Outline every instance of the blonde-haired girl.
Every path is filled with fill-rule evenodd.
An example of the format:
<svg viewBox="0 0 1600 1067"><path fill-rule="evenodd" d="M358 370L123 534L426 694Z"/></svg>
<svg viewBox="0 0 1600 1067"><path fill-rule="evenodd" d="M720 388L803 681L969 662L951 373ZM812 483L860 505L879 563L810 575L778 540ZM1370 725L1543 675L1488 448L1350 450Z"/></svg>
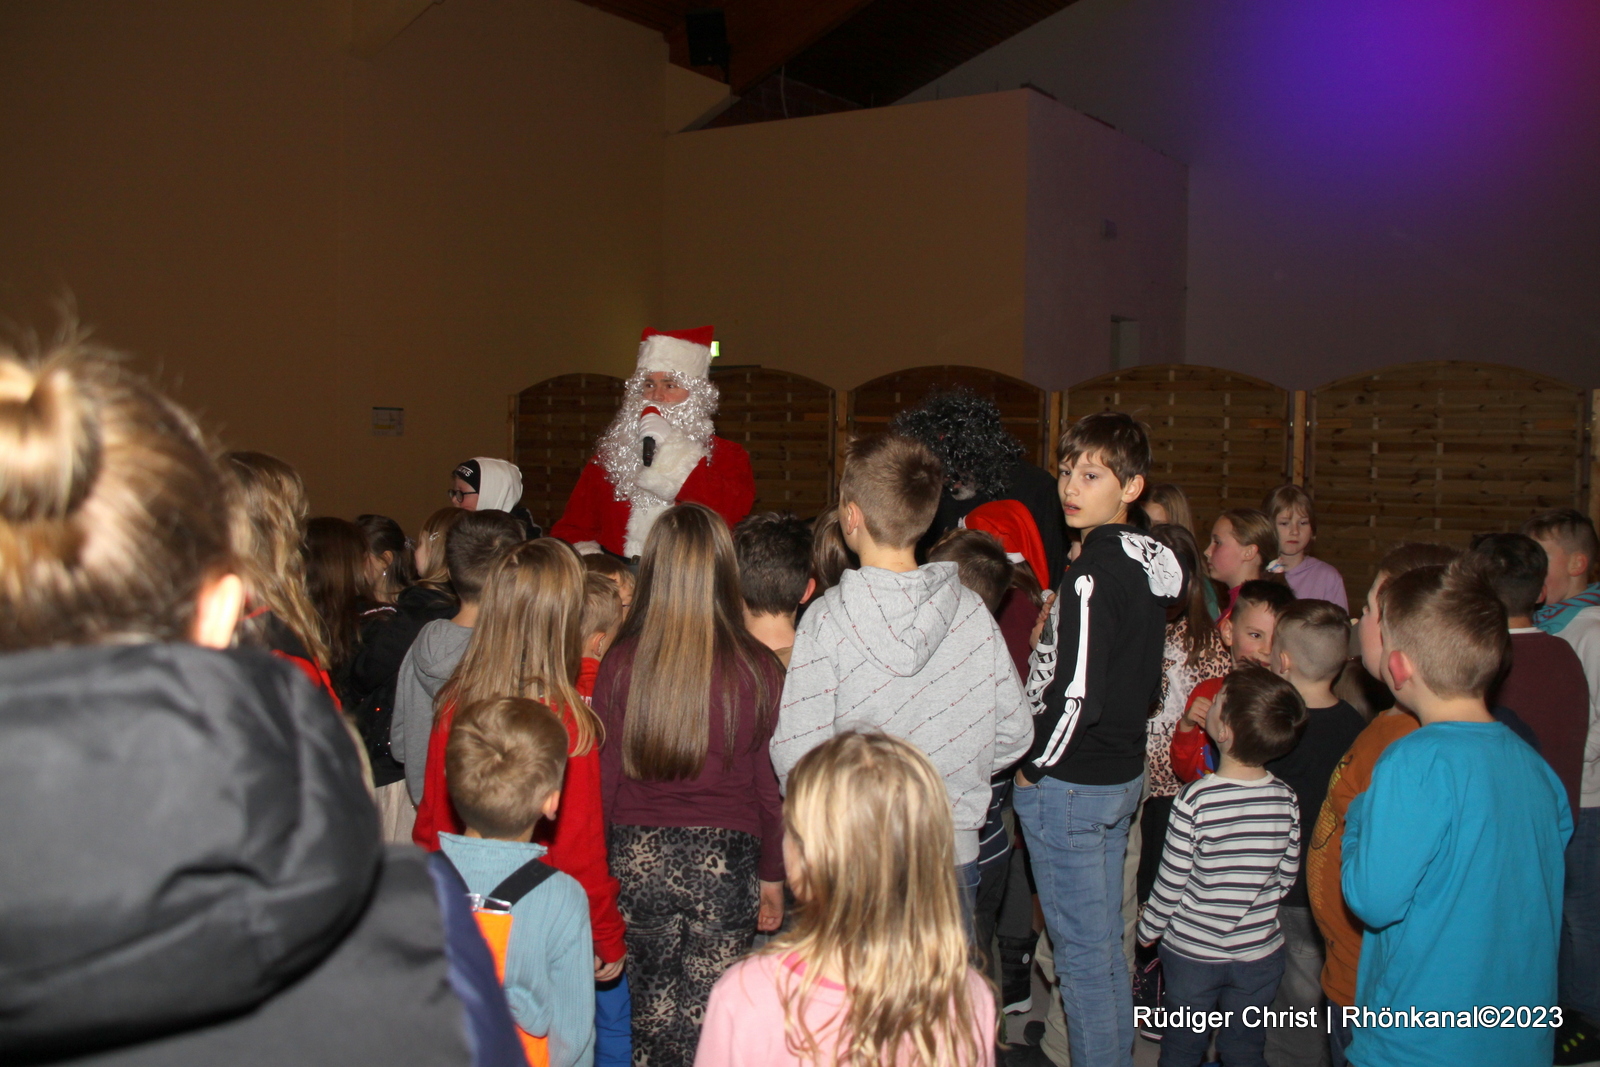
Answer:
<svg viewBox="0 0 1600 1067"><path fill-rule="evenodd" d="M237 631L242 643L261 646L296 664L337 702L329 672L332 665L327 639L307 590L303 545L309 509L303 482L295 469L281 459L263 452L237 451L226 453L220 462L230 514L230 541L247 597L246 611Z"/></svg>
<svg viewBox="0 0 1600 1067"><path fill-rule="evenodd" d="M711 996L695 1061L696 1067L721 1067L732 1063L813 1064L823 1067L985 1067L994 1063L996 1015L993 991L971 966L956 882L951 811L942 777L915 745L878 732L846 732L831 738L802 757L787 781L784 852L787 878L798 904L793 925L758 954L735 965L718 981Z"/></svg>
<svg viewBox="0 0 1600 1067"><path fill-rule="evenodd" d="M416 585L455 597L451 589L445 549L450 530L466 512L461 508L450 506L436 511L425 521L419 532L413 551L413 565L417 576Z"/></svg>
<svg viewBox="0 0 1600 1067"><path fill-rule="evenodd" d="M1224 511L1215 522L1204 555L1210 576L1226 585L1229 590L1229 601L1222 613L1224 617L1230 615L1240 587L1246 582L1267 577L1274 577L1282 583L1280 576L1268 576L1266 566L1278 556L1277 532L1273 521L1262 512L1252 508L1235 508Z"/></svg>
<svg viewBox="0 0 1600 1067"><path fill-rule="evenodd" d="M624 956L623 923L617 908L617 882L611 875L607 859L601 801L599 750L603 735L599 721L574 685L582 655L581 624L586 572L578 554L560 540L546 538L511 546L494 560L485 579L479 613L464 655L436 698L436 717L428 748L422 801L418 808L413 841L430 850L437 850L439 832L463 833L464 827L449 797L444 754L456 708L502 697L522 697L546 703L561 716L569 736L569 754L559 816L541 828L540 843L548 844L547 863L577 879L589 897L597 976L606 981L620 974Z"/></svg>

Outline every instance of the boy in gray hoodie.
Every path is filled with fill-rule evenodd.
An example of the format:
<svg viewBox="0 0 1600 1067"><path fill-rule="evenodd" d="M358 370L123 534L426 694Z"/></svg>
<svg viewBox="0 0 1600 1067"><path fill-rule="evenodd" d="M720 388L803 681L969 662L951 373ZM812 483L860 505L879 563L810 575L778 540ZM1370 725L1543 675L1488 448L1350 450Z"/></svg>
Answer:
<svg viewBox="0 0 1600 1067"><path fill-rule="evenodd" d="M862 563L806 611L796 635L770 754L781 784L802 755L842 729L876 729L918 745L944 777L956 824L955 855L965 908L970 916L978 883L978 842L990 795L990 778L1024 756L1032 739L1032 718L1003 637L980 596L960 584L956 563L915 564L915 544L932 521L943 485L942 465L924 444L902 435L888 434L853 442L838 489L841 532Z"/></svg>
<svg viewBox="0 0 1600 1067"><path fill-rule="evenodd" d="M476 621L483 582L492 559L502 548L522 542L526 536L521 523L504 511L483 510L466 513L450 528L445 547L447 569L461 606L458 614L451 619L436 619L422 627L399 667L390 733L391 754L404 765L407 788L413 804L421 804L427 752L434 716L434 699L465 653Z"/></svg>

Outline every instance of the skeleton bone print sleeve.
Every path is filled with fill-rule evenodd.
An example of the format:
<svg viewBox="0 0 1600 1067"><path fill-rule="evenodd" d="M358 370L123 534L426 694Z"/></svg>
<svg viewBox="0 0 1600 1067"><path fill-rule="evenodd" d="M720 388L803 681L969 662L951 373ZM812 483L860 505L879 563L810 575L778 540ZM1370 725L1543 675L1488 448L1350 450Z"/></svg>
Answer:
<svg viewBox="0 0 1600 1067"><path fill-rule="evenodd" d="M1085 540L1083 551L1065 575L1051 617L1031 662L1027 690L1034 716L1034 741L1023 767L1025 777L1035 782L1048 775L1081 784L1118 784L1139 777L1144 767L1146 721L1160 690L1165 611L1182 582L1174 556L1163 546L1129 526L1111 525L1093 530Z"/></svg>

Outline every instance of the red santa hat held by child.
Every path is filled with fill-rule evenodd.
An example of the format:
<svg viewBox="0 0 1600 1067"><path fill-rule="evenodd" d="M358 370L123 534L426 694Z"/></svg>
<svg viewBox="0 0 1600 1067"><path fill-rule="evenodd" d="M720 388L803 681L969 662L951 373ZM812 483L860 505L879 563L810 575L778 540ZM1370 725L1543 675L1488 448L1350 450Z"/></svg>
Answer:
<svg viewBox="0 0 1600 1067"><path fill-rule="evenodd" d="M964 528L989 532L999 540L1012 563L1027 562L1042 585L1048 581L1047 559L1037 525L1030 511L1019 501L1007 499L988 502L975 508L960 520L959 525Z"/></svg>

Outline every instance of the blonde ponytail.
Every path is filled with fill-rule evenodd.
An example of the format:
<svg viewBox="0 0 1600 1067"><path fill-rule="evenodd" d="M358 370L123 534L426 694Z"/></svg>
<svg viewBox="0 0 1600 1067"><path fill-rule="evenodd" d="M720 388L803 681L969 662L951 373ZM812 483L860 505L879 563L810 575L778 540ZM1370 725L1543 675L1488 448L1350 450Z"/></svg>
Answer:
<svg viewBox="0 0 1600 1067"><path fill-rule="evenodd" d="M110 640L182 640L188 638L202 581L229 566L226 512L211 450L188 414L126 368L112 353L90 347L70 323L43 354L0 347L0 650L94 643Z"/></svg>

